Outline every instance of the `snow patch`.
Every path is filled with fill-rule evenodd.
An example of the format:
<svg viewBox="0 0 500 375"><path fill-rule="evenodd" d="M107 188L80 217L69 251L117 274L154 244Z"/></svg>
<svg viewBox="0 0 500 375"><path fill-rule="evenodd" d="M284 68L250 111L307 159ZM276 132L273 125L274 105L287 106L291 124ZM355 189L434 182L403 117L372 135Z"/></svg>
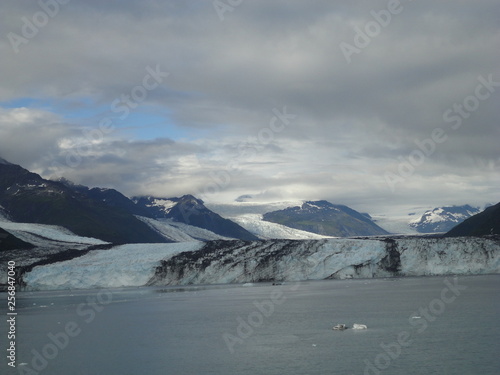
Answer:
<svg viewBox="0 0 500 375"><path fill-rule="evenodd" d="M178 203L171 200L165 199L155 198L151 204L145 205L148 207L161 207L164 212L168 214L168 212Z"/></svg>

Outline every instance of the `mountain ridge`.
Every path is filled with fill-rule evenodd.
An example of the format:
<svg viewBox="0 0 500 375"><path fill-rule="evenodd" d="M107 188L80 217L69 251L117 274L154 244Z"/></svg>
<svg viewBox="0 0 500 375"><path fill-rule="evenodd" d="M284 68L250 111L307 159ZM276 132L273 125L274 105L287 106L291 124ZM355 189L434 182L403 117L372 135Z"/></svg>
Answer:
<svg viewBox="0 0 500 375"><path fill-rule="evenodd" d="M133 197L132 199L140 208L148 211L152 218L157 219L171 219L175 221L205 229L225 237L229 237L242 240L259 240L259 238L238 224L229 219L223 217L209 209L205 206L203 201L189 194L176 198L142 197Z"/></svg>
<svg viewBox="0 0 500 375"><path fill-rule="evenodd" d="M450 206L437 207L431 210L428 210L417 219L410 221L409 225L420 233L436 233L440 232L445 233L452 229L452 228L466 219L480 212L480 208L471 206L467 204L466 205L456 206L458 205Z"/></svg>
<svg viewBox="0 0 500 375"><path fill-rule="evenodd" d="M173 242L170 238L162 234L158 227L138 218L143 217L155 219L164 218L208 230L223 237L245 240L256 240L260 239L232 221L224 218L205 207L202 201L188 194L179 198L152 198L171 202L171 210L162 209L153 204L147 204L148 197L136 197L134 201L115 189L94 187L90 188L83 185L77 185L64 178L57 181L47 180L38 175L1 158L0 163L0 213L2 217L8 217L16 222L47 224L63 226L78 235L97 238L114 243L154 243Z"/></svg>
<svg viewBox="0 0 500 375"><path fill-rule="evenodd" d="M470 236L479 236L496 235L500 234L500 203L487 208L483 211L475 215L470 217L459 224L446 233L445 237Z"/></svg>
<svg viewBox="0 0 500 375"><path fill-rule="evenodd" d="M115 243L160 242L169 242L131 214L121 209L113 208L93 198L81 191L75 190L60 182L47 180L36 174L25 169L18 165L2 162L0 166L0 204L12 219L17 222L36 223L63 226L80 236L99 238L106 241Z"/></svg>
<svg viewBox="0 0 500 375"><path fill-rule="evenodd" d="M263 220L280 224L293 228L327 236L344 237L378 235L388 234L388 232L380 227L364 214L358 212L344 205L334 204L323 199L318 201L306 201L300 206L289 207L284 209L267 213L263 215Z"/></svg>

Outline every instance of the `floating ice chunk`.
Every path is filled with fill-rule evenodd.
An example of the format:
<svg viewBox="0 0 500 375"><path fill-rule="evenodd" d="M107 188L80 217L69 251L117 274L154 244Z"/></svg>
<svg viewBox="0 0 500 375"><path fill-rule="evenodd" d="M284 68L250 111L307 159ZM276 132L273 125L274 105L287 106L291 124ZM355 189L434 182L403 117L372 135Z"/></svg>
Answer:
<svg viewBox="0 0 500 375"><path fill-rule="evenodd" d="M343 330L347 329L347 326L344 324L338 324L336 325L331 329L336 330Z"/></svg>

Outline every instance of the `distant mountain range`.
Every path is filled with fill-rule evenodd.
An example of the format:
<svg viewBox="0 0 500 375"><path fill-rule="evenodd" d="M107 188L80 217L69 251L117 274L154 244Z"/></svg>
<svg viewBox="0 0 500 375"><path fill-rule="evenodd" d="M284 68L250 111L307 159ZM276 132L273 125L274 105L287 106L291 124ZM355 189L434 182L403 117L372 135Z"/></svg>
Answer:
<svg viewBox="0 0 500 375"><path fill-rule="evenodd" d="M138 243L156 243L225 240L235 239L249 241L268 239L321 239L326 237L387 236L391 230L387 225L387 220L373 220L370 215L358 212L344 205L334 204L324 200L287 203L281 202L264 205L259 209L241 196L236 204L224 206L211 206L219 212L225 212L224 217L206 207L203 201L191 195L168 198L147 196L127 197L117 190L76 185L67 180L51 181L0 158L0 249L53 247L72 242L91 245ZM445 232L463 221L463 225L451 231L451 235L467 235L498 234L498 204L477 215L480 209L465 205L461 206L442 207L427 211L417 219L399 219L398 228L406 227L414 233L432 233Z"/></svg>
<svg viewBox="0 0 500 375"><path fill-rule="evenodd" d="M373 221L370 215L360 213L346 206L331 203L327 201L281 202L266 204L259 208L250 202L237 202L219 210L227 217L234 218L238 223L223 217L206 207L203 201L191 195L172 198L144 196L129 198L114 189L92 188L73 184L67 180L49 181L23 168L0 159L0 291L7 291L7 261L16 261L16 285L30 289L91 288L204 283L265 282L341 278L499 273L500 225L500 203L473 216L474 208L470 206L440 208L428 211L413 223L421 230L442 231L444 224L463 220L465 216L473 214L443 236L392 236ZM407 216L403 224L409 228ZM331 239L337 237L364 237Z"/></svg>
<svg viewBox="0 0 500 375"><path fill-rule="evenodd" d="M481 211L479 207L473 207L469 205L464 205L460 206L452 206L435 208L427 211L419 218L410 222L410 226L420 233L430 233L447 232L466 219L477 214Z"/></svg>
<svg viewBox="0 0 500 375"><path fill-rule="evenodd" d="M20 222L56 225L62 226L81 236L92 237L115 243L160 242L169 242L164 238L135 217L132 213L110 206L104 202L95 199L89 194L81 189L73 189L64 183L47 180L17 165L9 163L4 160L0 163L0 204L8 215L13 221Z"/></svg>
<svg viewBox="0 0 500 375"><path fill-rule="evenodd" d="M362 214L344 205L333 204L324 200L318 201L306 201L300 206L291 207L281 210L270 212L263 215L263 220L287 226L293 228L322 235L338 237L361 236L381 235L388 234L388 232L375 224L367 214Z"/></svg>
<svg viewBox="0 0 500 375"><path fill-rule="evenodd" d="M167 236L163 235L157 228L140 219L140 217L153 218L166 218L193 226L207 229L224 237L246 240L257 240L258 238L235 223L222 217L206 208L202 201L190 196L166 199L147 197L137 197L133 201L114 189L89 188L81 185L75 185L66 180L50 181L19 166L0 159L0 202L2 216L7 216L14 222L47 224L65 227L77 235L96 238L113 243L151 243L174 242ZM162 201L172 202L169 209L146 203Z"/></svg>

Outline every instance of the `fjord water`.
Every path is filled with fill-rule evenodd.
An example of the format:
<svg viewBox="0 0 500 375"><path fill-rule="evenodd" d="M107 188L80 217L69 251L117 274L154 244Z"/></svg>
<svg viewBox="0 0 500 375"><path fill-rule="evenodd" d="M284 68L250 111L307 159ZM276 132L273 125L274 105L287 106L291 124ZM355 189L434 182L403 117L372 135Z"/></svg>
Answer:
<svg viewBox="0 0 500 375"><path fill-rule="evenodd" d="M251 286L231 285L98 290L77 291L25 292L17 293L17 369L9 368L3 355L1 374L106 375L169 374L280 374L500 374L500 327L498 323L500 275L481 276L449 277L315 281L280 285L258 284ZM338 323L368 325L368 330L333 331L332 326ZM7 328L4 322L1 327L2 347L5 354Z"/></svg>

